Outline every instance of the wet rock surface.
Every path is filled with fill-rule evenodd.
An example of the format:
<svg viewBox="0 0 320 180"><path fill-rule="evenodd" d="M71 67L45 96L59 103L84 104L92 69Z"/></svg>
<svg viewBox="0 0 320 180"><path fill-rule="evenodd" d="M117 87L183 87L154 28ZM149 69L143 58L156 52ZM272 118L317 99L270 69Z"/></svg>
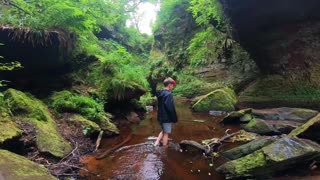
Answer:
<svg viewBox="0 0 320 180"><path fill-rule="evenodd" d="M270 144L277 140L279 138L269 137L259 137L261 138L257 138L257 139L245 144L227 151L223 152L222 155L223 156L231 160L237 159L249 154L253 153L255 151L260 149L265 146Z"/></svg>
<svg viewBox="0 0 320 180"><path fill-rule="evenodd" d="M230 161L217 168L217 171L224 174L229 178L246 177L253 177L258 176L263 177L263 176L267 177L277 172L290 168L295 165L307 163L309 162L317 156L320 155L320 146L317 144L309 140L296 138L292 137L284 137L271 144L264 147L262 149L258 150L253 153L238 159Z"/></svg>
<svg viewBox="0 0 320 180"><path fill-rule="evenodd" d="M304 122L314 117L318 114L318 111L313 110L309 109L300 108L296 108L280 107L282 108L264 109L255 109L252 111L252 115L259 118L269 120L282 120L293 121Z"/></svg>

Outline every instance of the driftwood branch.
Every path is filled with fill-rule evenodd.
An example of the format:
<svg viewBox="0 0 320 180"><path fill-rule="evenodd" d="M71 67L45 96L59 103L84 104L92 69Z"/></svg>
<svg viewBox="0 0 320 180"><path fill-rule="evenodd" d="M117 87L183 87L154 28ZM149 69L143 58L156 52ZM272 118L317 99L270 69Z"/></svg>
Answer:
<svg viewBox="0 0 320 180"><path fill-rule="evenodd" d="M103 133L103 131L100 131L100 132L97 139L96 143L96 147L95 151L97 151L100 146L101 141Z"/></svg>
<svg viewBox="0 0 320 180"><path fill-rule="evenodd" d="M212 152L224 142L222 141L224 141L234 136L239 134L241 132L239 131L231 134L228 134L217 140L212 140L212 142L209 142L208 145L203 145L195 141L191 140L184 140L180 142L180 146L183 147L189 146L194 147L201 150L206 154L210 154Z"/></svg>
<svg viewBox="0 0 320 180"><path fill-rule="evenodd" d="M96 159L99 160L104 158L112 152L122 146L126 143L130 141L132 137L132 133L128 133L130 134L126 137L126 139L120 143L116 145L110 149L107 150L100 155L96 156Z"/></svg>

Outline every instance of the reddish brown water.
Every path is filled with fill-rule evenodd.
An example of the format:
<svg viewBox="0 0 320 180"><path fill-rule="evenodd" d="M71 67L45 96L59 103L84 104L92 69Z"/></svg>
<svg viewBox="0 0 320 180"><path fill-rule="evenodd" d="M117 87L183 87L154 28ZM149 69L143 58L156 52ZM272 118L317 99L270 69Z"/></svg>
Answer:
<svg viewBox="0 0 320 180"><path fill-rule="evenodd" d="M200 179L224 179L224 177L216 173L214 169L223 162L222 158L213 161L214 166L209 166L211 160L205 157L200 153L194 153L180 152L178 143L182 140L192 140L200 142L204 139L210 139L214 137L222 137L225 133L226 129L231 129L231 133L237 131L239 127L227 126L222 126L218 123L220 118L214 117L207 114L199 113L193 113L189 108L189 102L180 99L176 101L177 112L180 121L174 125L173 132L170 136L171 140L168 148L160 147L155 147L150 144L155 140L150 140L150 137L156 137L160 131L160 127L156 119L156 112L150 113L140 124L131 126L131 130L122 130L121 136L109 139L105 139L102 143L102 151L107 149L120 142L126 137L128 133L132 133L132 138L125 146L143 143L145 144L121 150L113 153L101 160L96 160L94 155L89 156L82 158L86 168L90 171L100 175L98 176L91 174L83 174L91 180L110 179ZM227 144L221 149L227 149L235 145L233 144ZM203 120L206 122L196 122L193 120Z"/></svg>

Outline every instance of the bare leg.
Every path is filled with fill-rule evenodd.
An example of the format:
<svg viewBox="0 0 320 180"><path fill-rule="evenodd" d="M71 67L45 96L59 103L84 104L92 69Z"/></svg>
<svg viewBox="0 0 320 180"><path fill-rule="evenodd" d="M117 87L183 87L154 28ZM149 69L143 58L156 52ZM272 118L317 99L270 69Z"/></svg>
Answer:
<svg viewBox="0 0 320 180"><path fill-rule="evenodd" d="M155 143L153 144L156 146L158 146L160 142L160 141L163 137L163 131L161 131L158 136Z"/></svg>
<svg viewBox="0 0 320 180"><path fill-rule="evenodd" d="M163 146L167 146L168 144L168 135L170 134L166 133L163 133L163 139L162 137L163 141Z"/></svg>

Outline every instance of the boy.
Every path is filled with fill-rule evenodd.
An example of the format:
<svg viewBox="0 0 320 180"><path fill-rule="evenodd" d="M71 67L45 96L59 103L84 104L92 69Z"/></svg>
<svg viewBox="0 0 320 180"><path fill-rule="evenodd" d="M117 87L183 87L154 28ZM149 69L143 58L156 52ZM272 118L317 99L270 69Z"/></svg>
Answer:
<svg viewBox="0 0 320 180"><path fill-rule="evenodd" d="M153 145L157 146L159 145L161 138L162 140L163 146L167 146L168 144L168 135L171 133L172 129L172 124L177 122L177 118L173 97L171 93L172 90L176 83L171 77L165 79L163 83L164 85L164 89L157 92L158 104L158 111L157 118L161 126L162 130L159 134L156 141Z"/></svg>

